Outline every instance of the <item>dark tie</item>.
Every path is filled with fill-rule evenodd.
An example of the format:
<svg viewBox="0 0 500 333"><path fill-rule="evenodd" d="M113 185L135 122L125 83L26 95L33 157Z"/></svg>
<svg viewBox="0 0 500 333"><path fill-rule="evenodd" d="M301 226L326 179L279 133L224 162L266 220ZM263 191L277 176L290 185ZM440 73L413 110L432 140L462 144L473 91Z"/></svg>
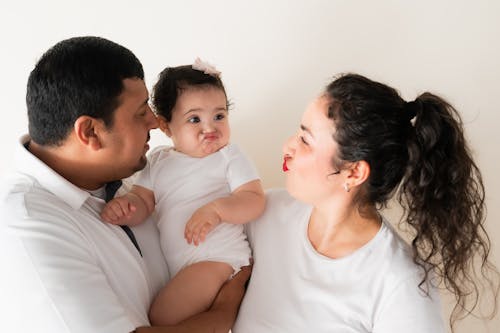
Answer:
<svg viewBox="0 0 500 333"><path fill-rule="evenodd" d="M106 192L105 201L108 202L114 198L115 194L122 184L122 180L117 180L119 181L114 181L107 184L105 188L105 194ZM119 226L123 229L132 242L139 252L142 257L142 253L141 251L138 243L135 237L135 236L129 226L123 225Z"/></svg>

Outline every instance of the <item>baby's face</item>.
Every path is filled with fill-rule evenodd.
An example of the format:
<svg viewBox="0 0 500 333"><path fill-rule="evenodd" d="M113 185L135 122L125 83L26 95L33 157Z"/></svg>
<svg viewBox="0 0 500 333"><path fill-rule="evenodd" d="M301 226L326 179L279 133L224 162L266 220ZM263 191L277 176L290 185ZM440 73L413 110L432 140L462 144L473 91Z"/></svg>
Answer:
<svg viewBox="0 0 500 333"><path fill-rule="evenodd" d="M230 129L228 121L228 114L226 97L223 91L219 89L211 87L204 87L202 88L188 88L181 93L172 112L172 119L163 129L168 136L172 139L176 150L192 157L204 157L219 150L228 144L230 136Z"/></svg>

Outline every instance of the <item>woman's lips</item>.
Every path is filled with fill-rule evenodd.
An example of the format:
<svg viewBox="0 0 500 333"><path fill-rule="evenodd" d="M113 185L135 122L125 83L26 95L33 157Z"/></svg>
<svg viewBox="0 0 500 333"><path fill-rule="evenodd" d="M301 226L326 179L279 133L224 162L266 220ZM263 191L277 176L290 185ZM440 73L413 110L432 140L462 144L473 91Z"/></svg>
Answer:
<svg viewBox="0 0 500 333"><path fill-rule="evenodd" d="M284 159L282 168L284 172L287 172L289 170L287 166L287 158L285 157Z"/></svg>

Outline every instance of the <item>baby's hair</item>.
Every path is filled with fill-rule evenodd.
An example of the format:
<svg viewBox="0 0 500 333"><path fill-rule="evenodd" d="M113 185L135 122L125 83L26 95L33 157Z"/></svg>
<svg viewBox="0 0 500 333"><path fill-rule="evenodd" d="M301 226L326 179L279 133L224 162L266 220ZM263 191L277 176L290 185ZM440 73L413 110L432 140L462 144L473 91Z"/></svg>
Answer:
<svg viewBox="0 0 500 333"><path fill-rule="evenodd" d="M175 67L167 67L159 74L157 83L153 86L152 101L156 114L165 118L168 123L172 118L172 111L176 104L178 98L184 90L192 88L200 89L207 88L214 88L222 90L226 98L227 109L229 105L227 101L227 95L222 81L218 75L212 74L207 74L202 71L193 68L192 65L184 65Z"/></svg>

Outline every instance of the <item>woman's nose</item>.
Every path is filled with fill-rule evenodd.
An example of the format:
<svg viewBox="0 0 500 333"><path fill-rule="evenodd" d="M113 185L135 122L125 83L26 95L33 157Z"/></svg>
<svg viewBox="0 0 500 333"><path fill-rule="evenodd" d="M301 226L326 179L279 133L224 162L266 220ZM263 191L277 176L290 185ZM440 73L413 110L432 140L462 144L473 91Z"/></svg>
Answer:
<svg viewBox="0 0 500 333"><path fill-rule="evenodd" d="M283 145L283 151L284 155L289 155L291 156L294 150L294 148L295 136L290 136L285 142Z"/></svg>

